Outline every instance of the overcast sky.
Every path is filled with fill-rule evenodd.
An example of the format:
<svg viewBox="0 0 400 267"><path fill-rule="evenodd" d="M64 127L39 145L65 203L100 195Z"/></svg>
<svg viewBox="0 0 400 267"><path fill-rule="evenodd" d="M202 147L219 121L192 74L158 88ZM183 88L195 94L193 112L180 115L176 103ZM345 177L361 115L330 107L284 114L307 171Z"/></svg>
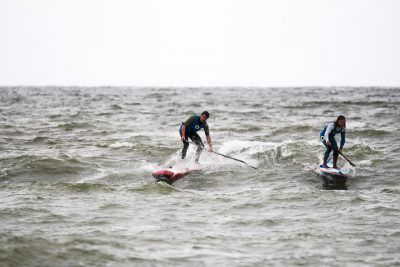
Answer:
<svg viewBox="0 0 400 267"><path fill-rule="evenodd" d="M124 85L149 86L153 85L170 86L321 86L362 85L400 86L400 0L339 0L335 1L309 0L141 0L0 0L0 85Z"/></svg>

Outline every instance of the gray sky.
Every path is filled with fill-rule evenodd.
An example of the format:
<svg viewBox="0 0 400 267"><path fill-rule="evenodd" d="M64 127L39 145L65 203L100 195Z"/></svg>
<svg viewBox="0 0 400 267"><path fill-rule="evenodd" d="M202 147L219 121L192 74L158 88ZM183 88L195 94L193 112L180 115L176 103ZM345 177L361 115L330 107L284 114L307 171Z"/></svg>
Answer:
<svg viewBox="0 0 400 267"><path fill-rule="evenodd" d="M303 0L145 0L0 0L0 85L111 85L214 86L308 86L319 85L334 86L347 85L356 86L361 85L400 86L400 1L394 0Z"/></svg>

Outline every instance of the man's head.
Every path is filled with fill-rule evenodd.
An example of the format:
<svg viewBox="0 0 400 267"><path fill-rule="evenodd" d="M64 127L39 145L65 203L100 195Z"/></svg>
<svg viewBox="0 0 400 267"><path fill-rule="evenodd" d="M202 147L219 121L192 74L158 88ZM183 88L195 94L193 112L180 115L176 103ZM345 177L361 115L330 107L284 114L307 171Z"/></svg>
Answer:
<svg viewBox="0 0 400 267"><path fill-rule="evenodd" d="M346 120L344 116L342 115L338 116L338 117L336 121L336 124L340 127L346 127Z"/></svg>
<svg viewBox="0 0 400 267"><path fill-rule="evenodd" d="M206 121L209 117L209 112L207 111L203 111L200 117L200 121L203 123L206 122Z"/></svg>

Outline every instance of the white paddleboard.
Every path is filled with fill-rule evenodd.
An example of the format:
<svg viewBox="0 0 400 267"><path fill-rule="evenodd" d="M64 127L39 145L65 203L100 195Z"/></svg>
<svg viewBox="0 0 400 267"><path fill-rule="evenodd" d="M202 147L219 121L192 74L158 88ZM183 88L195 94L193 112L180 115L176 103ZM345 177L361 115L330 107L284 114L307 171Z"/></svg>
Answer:
<svg viewBox="0 0 400 267"><path fill-rule="evenodd" d="M322 166L322 164L315 167L315 172L320 175L325 184L331 185L344 186L347 180L351 173L351 169L343 168L333 168L333 164L332 155L331 155L328 160L327 167Z"/></svg>

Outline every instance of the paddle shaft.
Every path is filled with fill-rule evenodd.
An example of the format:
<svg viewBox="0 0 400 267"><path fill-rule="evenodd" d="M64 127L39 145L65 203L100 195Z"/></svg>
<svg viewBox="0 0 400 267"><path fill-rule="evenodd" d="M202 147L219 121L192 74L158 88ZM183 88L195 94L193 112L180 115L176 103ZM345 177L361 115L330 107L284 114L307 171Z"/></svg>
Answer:
<svg viewBox="0 0 400 267"><path fill-rule="evenodd" d="M255 169L257 169L256 167L252 166L244 161L239 159L234 158L220 153L213 151L215 154L231 159L245 164ZM193 143L195 142L188 141L189 143L197 146L197 144Z"/></svg>
<svg viewBox="0 0 400 267"><path fill-rule="evenodd" d="M227 158L240 162L241 162L255 169L258 169L255 167L250 165L244 161L243 161L239 159L234 158L220 153L214 151L214 153Z"/></svg>
<svg viewBox="0 0 400 267"><path fill-rule="evenodd" d="M341 151L338 151L339 154L350 163L350 165L355 167L356 165L349 160Z"/></svg>

